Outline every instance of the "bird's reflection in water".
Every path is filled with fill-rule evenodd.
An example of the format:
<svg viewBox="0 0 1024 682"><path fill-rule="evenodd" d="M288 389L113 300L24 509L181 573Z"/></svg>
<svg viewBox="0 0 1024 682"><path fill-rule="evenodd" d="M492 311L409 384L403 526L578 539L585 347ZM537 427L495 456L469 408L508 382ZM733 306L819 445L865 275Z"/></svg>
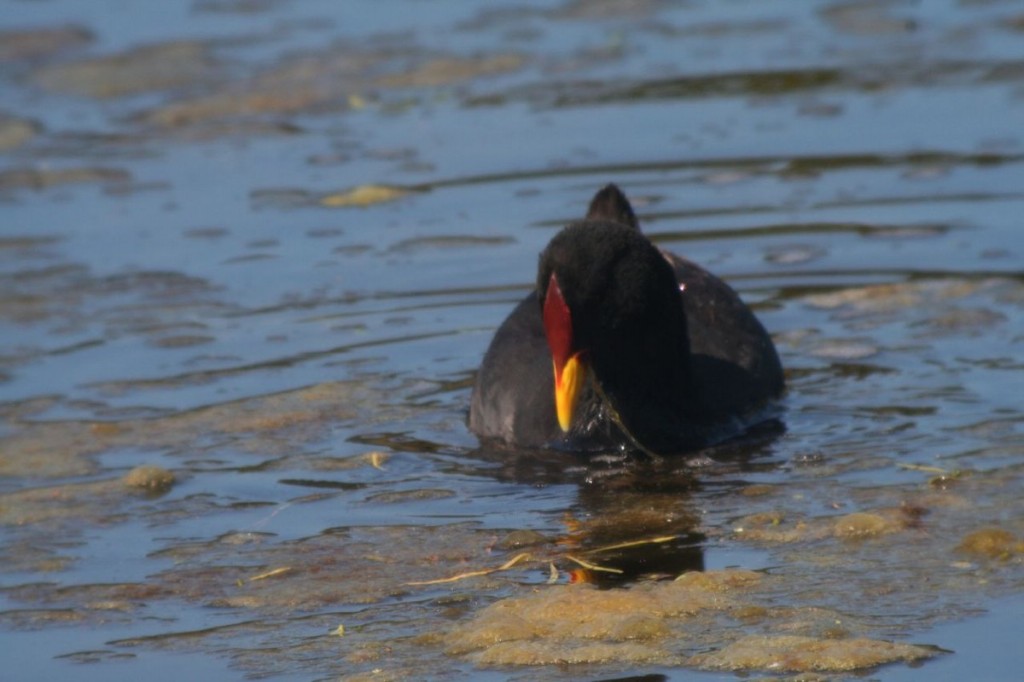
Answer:
<svg viewBox="0 0 1024 682"><path fill-rule="evenodd" d="M576 501L563 512L564 534L555 541L577 568L569 566L572 579L608 587L625 585L640 580L674 578L688 571L703 571L706 539L694 498L705 487L701 474L715 473L715 487L744 486L743 473L775 467L770 459L771 445L785 430L782 421L774 419L759 424L741 436L686 457L653 459L624 450L595 454L549 450L526 450L484 446L472 452L471 456L500 465L489 473L501 480L530 486L576 485Z"/></svg>

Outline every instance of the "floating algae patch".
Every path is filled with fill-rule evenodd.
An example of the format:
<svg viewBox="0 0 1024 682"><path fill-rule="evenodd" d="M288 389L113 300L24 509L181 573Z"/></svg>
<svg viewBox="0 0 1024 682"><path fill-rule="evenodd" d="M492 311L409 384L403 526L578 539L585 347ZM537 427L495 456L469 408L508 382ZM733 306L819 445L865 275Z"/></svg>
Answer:
<svg viewBox="0 0 1024 682"><path fill-rule="evenodd" d="M361 185L349 190L325 195L318 200L321 205L327 207L363 207L386 202L394 201L410 193L410 190L398 187L379 185Z"/></svg>
<svg viewBox="0 0 1024 682"><path fill-rule="evenodd" d="M915 662L941 653L937 648L859 638L826 640L809 637L757 635L745 637L712 653L695 655L688 663L698 667L731 671L766 670L777 672L805 672L812 671L835 672L852 671L895 662Z"/></svg>
<svg viewBox="0 0 1024 682"><path fill-rule="evenodd" d="M4 152L23 145L37 134L39 127L35 122L13 116L0 110L0 152Z"/></svg>
<svg viewBox="0 0 1024 682"><path fill-rule="evenodd" d="M142 465L134 468L127 473L122 480L128 486L153 493L160 493L168 491L176 482L176 478L173 473L161 467Z"/></svg>
<svg viewBox="0 0 1024 682"><path fill-rule="evenodd" d="M167 492L176 481L174 474L160 467L140 465L121 478L33 487L0 494L0 525L19 527L35 527L33 531L51 542L55 539L50 533L55 529L79 529L84 525L110 525L128 520L127 505L134 500L146 499ZM72 535L66 535L64 539L70 539Z"/></svg>
<svg viewBox="0 0 1024 682"><path fill-rule="evenodd" d="M856 512L836 518L833 523L833 532L836 537L842 538L859 539L897 532L904 529L906 524L905 520L898 517L898 514L888 514L865 512Z"/></svg>
<svg viewBox="0 0 1024 682"><path fill-rule="evenodd" d="M457 495L456 491L448 489L428 488L415 488L415 489L400 491L390 491L373 494L365 498L367 502L379 504L394 504L418 502L456 497Z"/></svg>
<svg viewBox="0 0 1024 682"><path fill-rule="evenodd" d="M817 308L842 310L851 315L887 313L923 306L933 306L948 301L962 299L985 289L991 289L999 285L1000 279L978 281L966 280L924 280L916 282L893 284L885 284L846 288L833 293L817 294L806 297L807 303Z"/></svg>
<svg viewBox="0 0 1024 682"><path fill-rule="evenodd" d="M472 619L446 634L442 641L450 655L465 657L482 666L531 666L581 664L683 666L713 669L782 671L792 672L857 670L899 661L910 662L936 655L936 648L847 636L846 630L816 626L825 636L778 635L770 636L743 634L752 625L761 624L780 631L807 629L810 622L833 623L847 621L850 628L865 629L864 623L828 610L767 606L763 590L781 586L775 577L764 583L762 574L738 570L686 574L674 582L646 583L623 590L598 590L588 586L556 586L538 589L531 595L498 601L482 610Z"/></svg>
<svg viewBox="0 0 1024 682"><path fill-rule="evenodd" d="M71 563L70 557L60 554L58 548L45 546L31 537L12 541L8 541L0 545L0 563L11 573L56 573L67 569ZM63 542L61 549L65 549L76 544L75 542Z"/></svg>
<svg viewBox="0 0 1024 682"><path fill-rule="evenodd" d="M873 512L856 512L836 517L825 517L809 518L777 510L752 514L738 519L733 526L733 530L741 539L772 543L798 543L834 537L844 539L862 539L899 532L906 529L914 520L911 509L887 509Z"/></svg>
<svg viewBox="0 0 1024 682"><path fill-rule="evenodd" d="M343 605L372 604L411 593L407 583L417 578L436 575L441 571L480 562L492 542L491 534L470 523L435 527L396 526L337 528L311 537L288 541L277 541L271 536L260 536L249 542L236 542L234 534L204 542L189 542L161 550L156 556L175 560L175 566L154 576L156 583L166 587L178 597L220 608L240 608L259 611L261 615L279 617L297 609L307 611Z"/></svg>
<svg viewBox="0 0 1024 682"><path fill-rule="evenodd" d="M88 456L105 448L104 444L88 426L76 423L34 425L23 428L0 440L3 455L0 459L0 476L24 476L36 478L90 475L96 471L96 463Z"/></svg>
<svg viewBox="0 0 1024 682"><path fill-rule="evenodd" d="M977 557L1007 560L1024 555L1024 539L1003 528L995 527L988 527L971 532L966 535L957 547L957 551Z"/></svg>
<svg viewBox="0 0 1024 682"><path fill-rule="evenodd" d="M503 74L519 70L526 62L522 56L514 54L500 54L474 59L469 59L458 57L444 57L429 59L397 73L383 75L377 79L376 85L389 88L436 87L483 76Z"/></svg>
<svg viewBox="0 0 1024 682"><path fill-rule="evenodd" d="M114 479L102 481L31 488L0 494L0 524L14 526L41 525L49 529L69 525L79 525L87 523L100 523L107 524L127 520L126 516L117 503L131 491L122 481Z"/></svg>
<svg viewBox="0 0 1024 682"><path fill-rule="evenodd" d="M386 419L391 414L402 414L402 408L396 406L393 412L381 407L378 393L357 382L329 382L290 391L219 404L157 418L120 420L113 422L12 422L13 434L0 440L6 457L0 459L0 474L56 477L88 474L95 471L94 455L126 448L164 449L194 453L197 443L208 449L218 443L237 452L257 454L295 452L297 445L322 440L334 425L364 414L367 419ZM380 456L352 463L357 466L383 461L387 457Z"/></svg>
<svg viewBox="0 0 1024 682"><path fill-rule="evenodd" d="M0 172L0 191L16 189L29 189L40 190L61 185L91 183L110 183L127 184L131 179L131 174L123 169L97 166L78 166L63 168L15 168Z"/></svg>
<svg viewBox="0 0 1024 682"><path fill-rule="evenodd" d="M945 312L915 326L921 330L918 336L929 336L947 334L962 334L975 337L988 333L995 327L1007 321L1005 314L985 308L960 308L952 307Z"/></svg>
<svg viewBox="0 0 1024 682"><path fill-rule="evenodd" d="M9 62L26 61L51 56L58 53L87 45L93 41L94 37L88 29L78 26L68 25L64 26L31 28L0 31L0 60Z"/></svg>
<svg viewBox="0 0 1024 682"><path fill-rule="evenodd" d="M93 59L43 66L34 73L33 79L37 85L51 91L103 99L163 90L187 85L193 86L210 76L216 67L205 46L199 43L186 41L165 43L137 48L118 54Z"/></svg>
<svg viewBox="0 0 1024 682"><path fill-rule="evenodd" d="M112 582L75 584L66 586L53 583L33 583L10 588L6 595L13 601L28 601L46 606L50 609L74 614L75 619L97 621L115 619L127 621L133 612L147 610L149 603L168 596L169 590L159 585L145 583ZM41 624L46 621L40 617L43 610L37 608L34 620Z"/></svg>
<svg viewBox="0 0 1024 682"><path fill-rule="evenodd" d="M273 114L287 114L323 110L364 109L367 105L362 93L371 92L406 91L417 88L450 86L476 78L500 75L522 69L526 59L514 54L488 56L477 58L453 55L445 56L415 48L398 51L389 48L340 43L321 50L288 57L243 82L226 84L212 92L184 98L144 112L138 117L141 122L162 128L203 125L225 120Z"/></svg>
<svg viewBox="0 0 1024 682"><path fill-rule="evenodd" d="M497 601L446 634L442 641L448 654L464 656L483 665L536 665L560 663L604 663L617 661L674 664L684 662L687 649L695 650L707 645L709 627L732 610L743 607L742 593L762 580L761 574L747 571L727 570L691 577L690 573L675 581L641 583L627 589L601 590L589 585L556 585L538 589L532 594Z"/></svg>
<svg viewBox="0 0 1024 682"><path fill-rule="evenodd" d="M513 243L514 239L509 237L495 236L463 235L437 235L425 237L414 237L397 242L388 248L388 252L399 253L416 253L429 250L458 249L489 247Z"/></svg>

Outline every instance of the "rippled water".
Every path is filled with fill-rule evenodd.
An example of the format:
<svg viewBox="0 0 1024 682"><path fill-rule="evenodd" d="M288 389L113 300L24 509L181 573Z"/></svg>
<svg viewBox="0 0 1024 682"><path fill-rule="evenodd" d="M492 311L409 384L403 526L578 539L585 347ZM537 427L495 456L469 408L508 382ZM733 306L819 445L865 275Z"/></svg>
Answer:
<svg viewBox="0 0 1024 682"><path fill-rule="evenodd" d="M5 2L0 24L0 539L0 648L16 678L352 678L595 679L651 673L674 679L730 678L693 658L752 634L792 634L830 640L858 637L935 646L947 651L913 669L898 663L871 673L884 679L1011 678L1018 667L1013 647L979 634L1008 629L1024 608L1021 385L1024 374L1024 144L1024 11L1014 2L672 3L356 3L220 0L144 3ZM463 425L473 373L496 326L532 285L537 254L562 224L580 217L593 191L610 180L622 184L654 240L723 276L751 303L777 342L790 382L780 422L704 455L695 471L679 462L622 471L599 464L481 450ZM642 638L646 658L562 665L509 665L497 649L465 647L460 628L484 626L488 607L540 592L560 596L580 551L628 571L614 583L639 585L692 568L757 570L764 582L721 615L659 622L673 636ZM507 570L448 583L411 585L503 565L533 533L559 544L526 544L531 558ZM131 486L123 477L141 464L173 471L174 485ZM560 660L588 660L572 632L556 637ZM673 540L615 552L604 547L658 536Z"/></svg>

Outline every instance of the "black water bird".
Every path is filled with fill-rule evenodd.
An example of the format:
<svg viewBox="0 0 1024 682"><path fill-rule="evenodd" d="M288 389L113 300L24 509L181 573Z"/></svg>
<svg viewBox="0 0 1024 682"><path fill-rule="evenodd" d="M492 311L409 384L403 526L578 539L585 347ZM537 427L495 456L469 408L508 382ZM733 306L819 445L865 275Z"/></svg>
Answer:
<svg viewBox="0 0 1024 682"><path fill-rule="evenodd" d="M756 418L784 389L783 372L775 347L761 323L728 285L698 265L658 248L642 233L632 207L619 188L611 183L595 194L585 218L562 229L540 255L536 289L522 301L497 330L475 380L468 425L481 439L524 448L549 448L589 451L624 449L659 455L685 453L738 433Z"/></svg>

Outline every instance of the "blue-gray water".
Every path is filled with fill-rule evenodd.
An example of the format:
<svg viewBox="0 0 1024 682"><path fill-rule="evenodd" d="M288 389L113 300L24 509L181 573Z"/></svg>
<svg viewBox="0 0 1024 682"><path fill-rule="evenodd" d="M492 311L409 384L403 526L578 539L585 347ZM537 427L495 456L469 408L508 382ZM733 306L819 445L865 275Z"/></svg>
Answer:
<svg viewBox="0 0 1024 682"><path fill-rule="evenodd" d="M1020 657L999 633L1021 616L1024 550L1021 387L1024 370L1024 143L1024 12L1015 2L744 2L394 3L244 0L144 3L3 0L0 25L0 645L11 679L335 678L350 675L597 679L652 673L675 679L733 678L666 660L719 649L751 633L852 636L930 645L949 651L913 668L897 663L871 672L880 679L1014 678ZM580 216L594 190L611 180L630 194L648 235L727 279L752 306L775 338L790 379L779 431L718 453L689 480L611 482L480 451L464 425L470 381L495 327L532 285L537 254L561 225ZM761 570L768 583L749 598L765 615L708 624L700 641L664 643L649 664L495 667L455 651L446 636L492 604L537 590L555 563L562 583L571 567L557 551L515 570L424 588L405 584L498 566L514 555L500 540L523 529L585 545L691 530L703 536L703 565ZM171 470L175 485L150 495L122 483L122 476L141 464ZM864 538L843 536L833 519L862 511L873 525ZM991 552L970 543L977 531L999 540Z"/></svg>

